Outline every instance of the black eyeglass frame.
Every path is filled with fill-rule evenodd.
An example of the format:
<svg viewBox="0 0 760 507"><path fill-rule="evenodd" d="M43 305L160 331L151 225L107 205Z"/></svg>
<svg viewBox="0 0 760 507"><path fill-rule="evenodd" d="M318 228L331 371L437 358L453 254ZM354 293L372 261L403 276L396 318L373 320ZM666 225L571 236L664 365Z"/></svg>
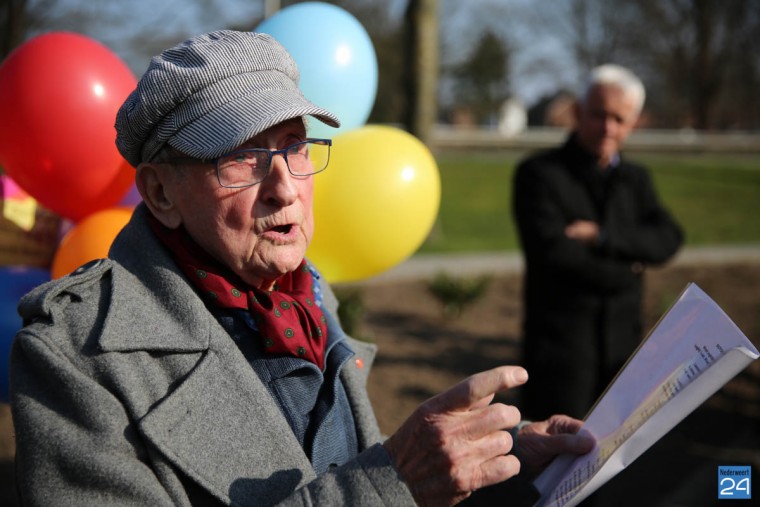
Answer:
<svg viewBox="0 0 760 507"><path fill-rule="evenodd" d="M237 150L223 155L214 159L205 160L193 158L172 158L167 161L170 163L185 164L190 163L200 164L210 163L214 163L217 180L222 187L227 188L245 188L259 184L267 177L271 169L273 156L281 155L285 161L290 174L297 177L305 177L320 173L326 169L329 164L332 139L320 138L311 138L290 145L278 150L270 150L263 148L253 148ZM226 185L222 183L219 166L219 161L225 158L243 153L251 153L249 152L262 153L266 153L268 156L265 173L261 179L255 182L241 185ZM328 147L327 155L324 166L319 170L303 174L294 173L292 170L288 161L288 152L297 147L306 144L312 145L315 144Z"/></svg>

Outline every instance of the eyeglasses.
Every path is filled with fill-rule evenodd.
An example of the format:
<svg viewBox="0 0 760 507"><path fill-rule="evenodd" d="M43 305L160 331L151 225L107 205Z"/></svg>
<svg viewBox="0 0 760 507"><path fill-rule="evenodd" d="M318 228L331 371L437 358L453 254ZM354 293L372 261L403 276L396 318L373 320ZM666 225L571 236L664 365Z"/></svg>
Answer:
<svg viewBox="0 0 760 507"><path fill-rule="evenodd" d="M305 141L299 142L279 150L270 150L259 148L238 150L209 161L215 163L218 182L222 187L231 188L243 188L255 185L263 181L269 173L274 155L281 155L284 159L291 175L298 177L304 177L319 173L325 169L329 162L332 139L310 139ZM201 162L195 159L174 158L171 162L181 163L185 162Z"/></svg>

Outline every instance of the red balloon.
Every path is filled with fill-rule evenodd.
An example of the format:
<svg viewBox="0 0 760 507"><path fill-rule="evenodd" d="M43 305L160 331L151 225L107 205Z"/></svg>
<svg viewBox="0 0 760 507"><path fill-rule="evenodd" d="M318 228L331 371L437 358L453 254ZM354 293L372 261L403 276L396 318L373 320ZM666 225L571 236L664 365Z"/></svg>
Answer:
<svg viewBox="0 0 760 507"><path fill-rule="evenodd" d="M52 32L32 39L15 49L0 66L0 165L21 187L45 207L75 222L98 210L113 206L125 195L131 184L133 172L116 148L114 123L117 110L136 85L136 78L122 60L102 44L82 35L65 32Z"/></svg>
<svg viewBox="0 0 760 507"><path fill-rule="evenodd" d="M121 158L121 165L116 172L113 178L102 190L99 195L93 198L89 205L94 211L85 214L88 216L95 212L103 210L108 208L121 206L123 202L129 194L132 187L135 187L135 170L125 159ZM131 206L133 209L136 204Z"/></svg>

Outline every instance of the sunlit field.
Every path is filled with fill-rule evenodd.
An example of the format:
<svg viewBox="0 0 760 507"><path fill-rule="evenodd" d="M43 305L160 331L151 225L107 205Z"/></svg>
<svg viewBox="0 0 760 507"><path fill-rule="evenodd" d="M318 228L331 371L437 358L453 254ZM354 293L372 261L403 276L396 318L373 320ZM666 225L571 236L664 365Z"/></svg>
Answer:
<svg viewBox="0 0 760 507"><path fill-rule="evenodd" d="M682 225L686 233L686 246L760 243L760 154L662 154L632 153L628 158L647 165L651 170L660 199ZM511 210L512 177L516 165L525 154L513 152L473 154L446 153L436 156L442 180L441 206L437 222L420 251L424 253L518 250L516 231Z"/></svg>

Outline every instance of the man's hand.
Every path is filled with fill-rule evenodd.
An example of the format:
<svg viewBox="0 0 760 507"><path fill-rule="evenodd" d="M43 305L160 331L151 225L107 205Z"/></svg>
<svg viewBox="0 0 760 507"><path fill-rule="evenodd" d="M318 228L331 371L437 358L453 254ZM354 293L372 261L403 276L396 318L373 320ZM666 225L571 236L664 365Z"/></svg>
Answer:
<svg viewBox="0 0 760 507"><path fill-rule="evenodd" d="M565 415L555 415L544 421L532 423L520 429L517 439L518 444L516 453L524 467L524 472L532 476L541 471L557 454L584 454L590 451L595 446L595 439L589 434L580 431L583 422Z"/></svg>
<svg viewBox="0 0 760 507"><path fill-rule="evenodd" d="M598 224L592 221L584 220L576 220L565 227L565 234L568 238L579 241L586 244L595 244L599 241L600 235L600 229Z"/></svg>
<svg viewBox="0 0 760 507"><path fill-rule="evenodd" d="M505 430L516 426L520 420L520 414L516 407L491 402L496 392L521 385L527 380L527 372L521 367L504 366L476 374L466 379L449 390L430 399L421 405L384 444L400 475L410 489L418 505L446 506L455 504L469 496L473 490L501 482L519 473L520 463L516 457L508 454L512 447L512 436Z"/></svg>

